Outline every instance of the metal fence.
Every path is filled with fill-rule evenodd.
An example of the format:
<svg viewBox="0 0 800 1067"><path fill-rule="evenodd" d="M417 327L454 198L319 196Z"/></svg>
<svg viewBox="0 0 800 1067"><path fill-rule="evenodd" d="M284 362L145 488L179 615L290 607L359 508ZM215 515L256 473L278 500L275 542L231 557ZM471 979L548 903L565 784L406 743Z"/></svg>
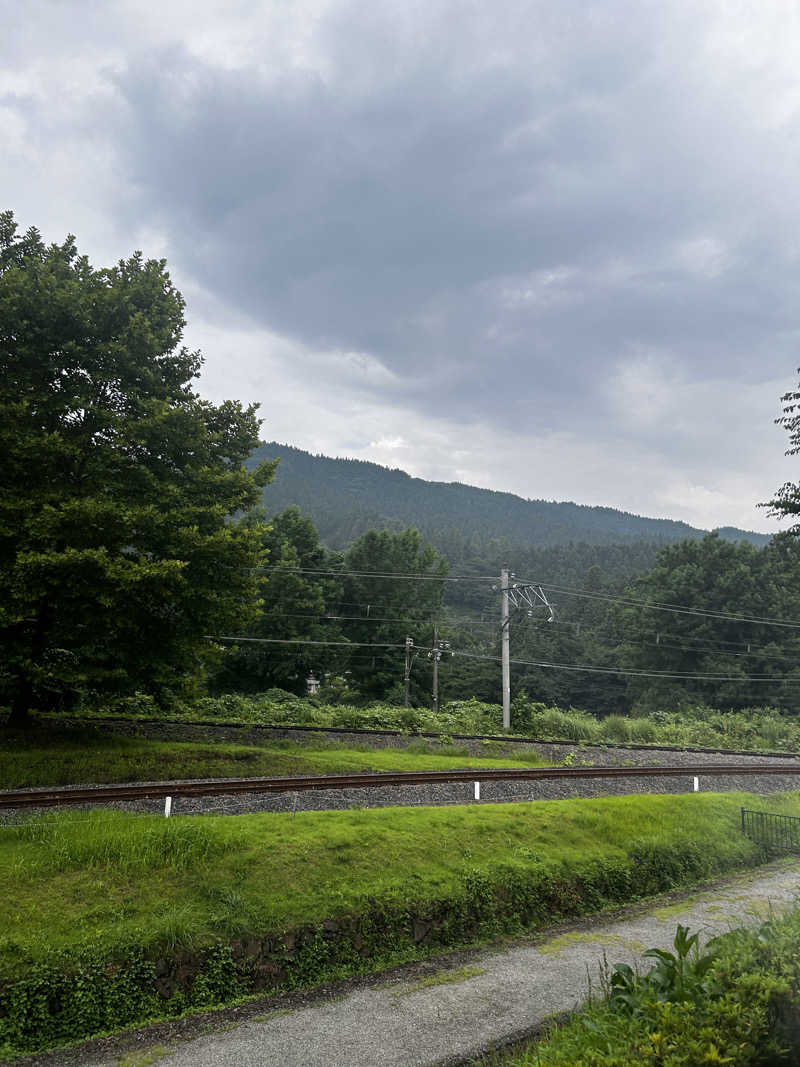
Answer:
<svg viewBox="0 0 800 1067"><path fill-rule="evenodd" d="M741 808L741 827L743 834L755 841L776 849L787 850L800 850L800 817L758 811Z"/></svg>

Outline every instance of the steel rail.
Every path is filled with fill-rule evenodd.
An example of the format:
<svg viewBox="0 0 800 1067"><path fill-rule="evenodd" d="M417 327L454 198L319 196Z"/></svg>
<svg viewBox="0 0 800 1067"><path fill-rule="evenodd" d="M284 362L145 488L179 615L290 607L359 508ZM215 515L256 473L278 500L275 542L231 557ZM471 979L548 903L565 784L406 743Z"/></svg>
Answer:
<svg viewBox="0 0 800 1067"><path fill-rule="evenodd" d="M307 776L238 778L205 780L185 780L93 786L68 786L43 789L36 788L0 791L0 809L52 806L186 796L208 796L247 793L277 793L315 790L457 783L464 782L615 778L769 775L800 776L800 762L780 765L748 764L696 764L677 767L619 767L474 769L412 772L384 772Z"/></svg>

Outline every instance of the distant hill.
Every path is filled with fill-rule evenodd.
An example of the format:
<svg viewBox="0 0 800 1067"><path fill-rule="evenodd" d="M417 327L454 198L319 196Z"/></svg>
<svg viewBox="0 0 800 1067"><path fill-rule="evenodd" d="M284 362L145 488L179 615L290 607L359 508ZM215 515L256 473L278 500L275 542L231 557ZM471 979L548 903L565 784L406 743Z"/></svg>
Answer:
<svg viewBox="0 0 800 1067"><path fill-rule="evenodd" d="M415 527L441 551L456 542L461 545L494 543L521 547L562 545L579 542L589 545L611 545L644 540L661 544L686 538L703 536L708 532L678 521L642 517L607 507L586 506L575 503L525 499L514 494L478 488L459 483L432 482L412 477L402 471L359 460L328 458L275 442L263 443L250 459L252 466L264 459L281 458L274 483L264 489L263 500L270 514L293 504L312 517L326 546L341 550L367 530ZM724 527L718 533L727 540L744 540L761 547L771 539L767 535Z"/></svg>

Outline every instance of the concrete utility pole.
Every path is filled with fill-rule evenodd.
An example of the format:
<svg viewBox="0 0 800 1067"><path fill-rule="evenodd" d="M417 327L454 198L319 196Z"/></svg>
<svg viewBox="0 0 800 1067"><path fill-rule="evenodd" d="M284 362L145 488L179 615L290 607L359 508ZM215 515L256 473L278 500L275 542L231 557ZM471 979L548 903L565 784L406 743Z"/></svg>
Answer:
<svg viewBox="0 0 800 1067"><path fill-rule="evenodd" d="M507 566L503 566L500 573L501 605L502 670L502 693L503 725L504 729L510 729L510 659L509 626L510 622L509 611L509 571Z"/></svg>
<svg viewBox="0 0 800 1067"><path fill-rule="evenodd" d="M438 670L441 653L439 648L438 625L434 624L432 664L433 670L433 700L432 709L435 715L439 709L438 684Z"/></svg>
<svg viewBox="0 0 800 1067"><path fill-rule="evenodd" d="M405 641L405 658L404 681L404 707L408 708L409 704L410 674L411 670L411 656L414 644L414 639L410 636L406 636Z"/></svg>

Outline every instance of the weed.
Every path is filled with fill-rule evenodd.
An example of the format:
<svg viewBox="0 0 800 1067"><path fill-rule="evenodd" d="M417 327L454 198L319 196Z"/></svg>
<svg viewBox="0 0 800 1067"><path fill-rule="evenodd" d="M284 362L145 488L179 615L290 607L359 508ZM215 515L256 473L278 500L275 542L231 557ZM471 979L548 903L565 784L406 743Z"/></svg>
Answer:
<svg viewBox="0 0 800 1067"><path fill-rule="evenodd" d="M146 1050L131 1052L124 1055L118 1059L116 1067L151 1067L166 1056L171 1055L171 1050L164 1045L159 1045Z"/></svg>
<svg viewBox="0 0 800 1067"><path fill-rule="evenodd" d="M393 995L398 996L407 996L416 992L442 985L462 982L485 974L485 969L465 966L457 970L440 972L423 978L411 985L395 991Z"/></svg>

